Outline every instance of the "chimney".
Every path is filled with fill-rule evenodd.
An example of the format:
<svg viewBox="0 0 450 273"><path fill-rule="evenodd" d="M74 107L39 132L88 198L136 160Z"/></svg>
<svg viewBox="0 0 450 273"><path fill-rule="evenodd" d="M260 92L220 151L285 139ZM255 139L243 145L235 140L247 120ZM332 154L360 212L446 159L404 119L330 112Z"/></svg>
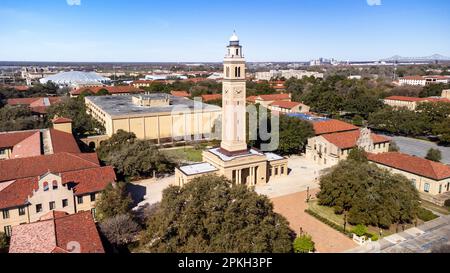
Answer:
<svg viewBox="0 0 450 273"><path fill-rule="evenodd" d="M52 121L54 129L60 131L67 133L72 134L72 120L68 118L60 117L55 117Z"/></svg>

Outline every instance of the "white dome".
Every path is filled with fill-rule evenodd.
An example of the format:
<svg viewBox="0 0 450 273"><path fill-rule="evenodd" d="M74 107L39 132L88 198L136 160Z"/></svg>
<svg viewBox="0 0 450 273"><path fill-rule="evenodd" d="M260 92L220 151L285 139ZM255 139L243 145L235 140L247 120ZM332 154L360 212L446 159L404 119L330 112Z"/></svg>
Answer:
<svg viewBox="0 0 450 273"><path fill-rule="evenodd" d="M233 32L233 34L230 38L230 42L238 42L239 41L239 37L237 36L235 32Z"/></svg>

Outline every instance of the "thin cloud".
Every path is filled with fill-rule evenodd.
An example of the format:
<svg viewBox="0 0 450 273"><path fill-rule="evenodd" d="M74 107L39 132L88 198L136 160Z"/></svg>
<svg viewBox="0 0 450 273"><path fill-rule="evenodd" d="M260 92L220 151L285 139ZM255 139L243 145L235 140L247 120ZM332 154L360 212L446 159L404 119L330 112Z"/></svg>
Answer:
<svg viewBox="0 0 450 273"><path fill-rule="evenodd" d="M381 6L382 4L382 0L366 0L368 5L371 6Z"/></svg>
<svg viewBox="0 0 450 273"><path fill-rule="evenodd" d="M81 4L81 0L66 0L67 4L70 6L80 6Z"/></svg>

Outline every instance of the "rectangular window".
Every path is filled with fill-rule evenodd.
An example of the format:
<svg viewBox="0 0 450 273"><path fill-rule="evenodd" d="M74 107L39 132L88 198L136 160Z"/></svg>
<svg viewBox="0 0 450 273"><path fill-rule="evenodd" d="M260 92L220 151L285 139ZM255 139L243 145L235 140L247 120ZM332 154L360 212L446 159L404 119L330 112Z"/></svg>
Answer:
<svg viewBox="0 0 450 273"><path fill-rule="evenodd" d="M95 202L96 200L96 194L95 193L91 193L90 196L90 200L91 202Z"/></svg>
<svg viewBox="0 0 450 273"><path fill-rule="evenodd" d="M429 183L425 183L424 187L424 191L428 193L430 190L430 184Z"/></svg>
<svg viewBox="0 0 450 273"><path fill-rule="evenodd" d="M26 214L25 207L22 207L18 209L19 213L19 216L22 216Z"/></svg>
<svg viewBox="0 0 450 273"><path fill-rule="evenodd" d="M5 154L5 150L1 149L0 151L0 155L4 155Z"/></svg>
<svg viewBox="0 0 450 273"><path fill-rule="evenodd" d="M42 212L42 204L37 204L36 207L36 213L38 213Z"/></svg>
<svg viewBox="0 0 450 273"><path fill-rule="evenodd" d="M83 196L78 196L77 198L77 202L78 204L82 204L83 202Z"/></svg>
<svg viewBox="0 0 450 273"><path fill-rule="evenodd" d="M68 206L68 201L69 200L65 199L63 200L62 201L62 207L64 208Z"/></svg>
<svg viewBox="0 0 450 273"><path fill-rule="evenodd" d="M3 219L9 219L10 215L9 214L9 210L4 210L2 211L3 217Z"/></svg>
<svg viewBox="0 0 450 273"><path fill-rule="evenodd" d="M12 232L12 230L11 226L5 226L4 228L4 232L6 235L6 236L10 237Z"/></svg>
<svg viewBox="0 0 450 273"><path fill-rule="evenodd" d="M54 210L55 208L55 202L53 201L51 202L49 202L49 208L50 210Z"/></svg>
<svg viewBox="0 0 450 273"><path fill-rule="evenodd" d="M279 175L278 174L278 168L275 168L275 176Z"/></svg>
<svg viewBox="0 0 450 273"><path fill-rule="evenodd" d="M281 171L280 174L284 174L284 167L281 167Z"/></svg>
<svg viewBox="0 0 450 273"><path fill-rule="evenodd" d="M92 217L93 215L94 220L96 220L96 210L97 209L93 208L91 210Z"/></svg>
<svg viewBox="0 0 450 273"><path fill-rule="evenodd" d="M443 184L439 185L439 194L443 193L442 192L442 185Z"/></svg>

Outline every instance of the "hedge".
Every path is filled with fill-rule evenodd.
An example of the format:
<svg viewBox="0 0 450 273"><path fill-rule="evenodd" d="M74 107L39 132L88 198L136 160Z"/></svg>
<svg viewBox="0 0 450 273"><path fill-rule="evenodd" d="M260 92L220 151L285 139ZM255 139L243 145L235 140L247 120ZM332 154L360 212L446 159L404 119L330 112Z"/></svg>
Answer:
<svg viewBox="0 0 450 273"><path fill-rule="evenodd" d="M309 209L306 209L305 212L317 219L325 224L338 231L342 233L351 238L353 237L353 235L352 233L348 231L344 231L344 228L341 226L321 216L313 211Z"/></svg>

